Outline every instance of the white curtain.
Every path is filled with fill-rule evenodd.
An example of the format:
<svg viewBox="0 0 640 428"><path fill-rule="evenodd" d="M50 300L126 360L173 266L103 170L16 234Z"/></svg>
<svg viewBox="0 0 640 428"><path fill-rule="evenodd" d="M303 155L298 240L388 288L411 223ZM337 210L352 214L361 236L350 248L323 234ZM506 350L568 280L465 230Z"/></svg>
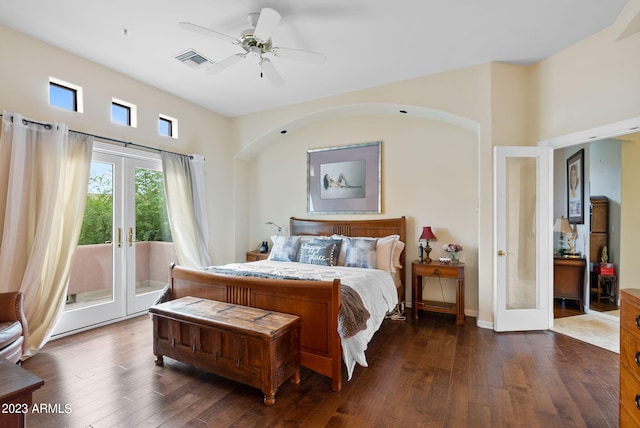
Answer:
<svg viewBox="0 0 640 428"><path fill-rule="evenodd" d="M93 137L70 132L65 124L57 123L43 125L34 123L16 113L3 112L2 131L0 138L0 269L3 279L0 283L0 291L22 291L25 295L25 309L29 330L27 357L34 354L46 343L64 306L71 263L81 229L85 205L93 142Z"/></svg>
<svg viewBox="0 0 640 428"><path fill-rule="evenodd" d="M179 264L188 267L197 268L212 265L207 243L208 237L208 228L206 212L204 158L198 155L186 156L163 152L161 154L165 184L165 189L169 219L175 248Z"/></svg>

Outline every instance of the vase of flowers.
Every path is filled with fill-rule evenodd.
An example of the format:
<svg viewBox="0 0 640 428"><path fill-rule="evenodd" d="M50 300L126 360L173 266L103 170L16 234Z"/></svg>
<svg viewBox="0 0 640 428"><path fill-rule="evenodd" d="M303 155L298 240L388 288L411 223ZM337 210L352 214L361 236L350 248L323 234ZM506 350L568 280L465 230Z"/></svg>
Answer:
<svg viewBox="0 0 640 428"><path fill-rule="evenodd" d="M445 251L450 255L451 261L452 264L456 264L459 263L459 254L463 249L461 245L457 244L444 244L442 248Z"/></svg>

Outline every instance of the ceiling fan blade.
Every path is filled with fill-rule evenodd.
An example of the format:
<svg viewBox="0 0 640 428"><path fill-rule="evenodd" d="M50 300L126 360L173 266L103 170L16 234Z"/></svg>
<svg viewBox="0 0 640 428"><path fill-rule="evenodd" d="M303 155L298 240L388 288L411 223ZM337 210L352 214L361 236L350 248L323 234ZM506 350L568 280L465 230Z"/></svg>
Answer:
<svg viewBox="0 0 640 428"><path fill-rule="evenodd" d="M254 33L255 38L260 40L265 41L269 40L271 34L280 22L281 18L280 14L274 10L269 8L263 8L260 13L256 26Z"/></svg>
<svg viewBox="0 0 640 428"><path fill-rule="evenodd" d="M267 77L267 78L271 83L274 87L281 87L284 85L284 81L282 77L272 63L268 59L264 58L260 63L263 75Z"/></svg>
<svg viewBox="0 0 640 428"><path fill-rule="evenodd" d="M207 36L216 38L220 40L234 44L240 43L240 41L233 37L198 25L188 22L180 22L179 25L183 29Z"/></svg>
<svg viewBox="0 0 640 428"><path fill-rule="evenodd" d="M213 65L206 70L206 73L211 74L217 74L242 60L245 56L245 54L235 54Z"/></svg>
<svg viewBox="0 0 640 428"><path fill-rule="evenodd" d="M291 59L309 62L315 64L322 64L326 61L326 57L323 53L301 50L288 48L276 47L272 47L271 52L274 56L278 57Z"/></svg>

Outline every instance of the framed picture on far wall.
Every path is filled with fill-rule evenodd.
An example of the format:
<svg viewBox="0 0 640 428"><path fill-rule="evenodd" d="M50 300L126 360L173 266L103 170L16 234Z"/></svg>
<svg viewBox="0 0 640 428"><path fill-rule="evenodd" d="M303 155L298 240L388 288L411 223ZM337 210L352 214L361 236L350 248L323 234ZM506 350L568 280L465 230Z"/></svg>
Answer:
<svg viewBox="0 0 640 428"><path fill-rule="evenodd" d="M308 164L307 203L307 213L380 213L380 158L381 142L370 143L311 150L307 152Z"/></svg>
<svg viewBox="0 0 640 428"><path fill-rule="evenodd" d="M567 159L567 189L568 219L570 224L584 224L584 211L585 207L584 200L584 149L583 148Z"/></svg>

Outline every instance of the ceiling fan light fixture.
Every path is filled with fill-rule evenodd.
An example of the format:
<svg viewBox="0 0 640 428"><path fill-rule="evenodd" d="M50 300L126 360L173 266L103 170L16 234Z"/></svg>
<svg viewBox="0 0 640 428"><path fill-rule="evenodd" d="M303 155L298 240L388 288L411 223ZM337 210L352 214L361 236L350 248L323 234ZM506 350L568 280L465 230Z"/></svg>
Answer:
<svg viewBox="0 0 640 428"><path fill-rule="evenodd" d="M248 50L246 56L251 58L260 59L262 54L262 51L260 47L256 46L252 46L248 48Z"/></svg>

